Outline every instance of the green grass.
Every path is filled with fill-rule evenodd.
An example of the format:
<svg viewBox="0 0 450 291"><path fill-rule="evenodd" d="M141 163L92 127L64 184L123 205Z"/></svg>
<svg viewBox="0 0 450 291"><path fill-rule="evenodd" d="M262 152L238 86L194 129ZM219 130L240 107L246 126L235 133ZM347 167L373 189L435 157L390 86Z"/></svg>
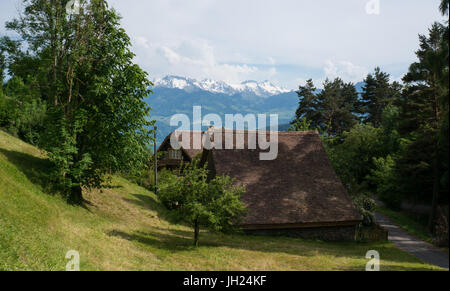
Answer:
<svg viewBox="0 0 450 291"><path fill-rule="evenodd" d="M381 270L439 270L439 268L423 263L410 255L397 249L390 243L365 244L351 243L329 243L288 238L262 237L239 235L223 235L202 231L199 248L192 248L192 231L185 226L172 224L165 220L166 214L154 194L120 177L113 177L107 190L86 192L85 197L89 202L84 208L69 205L57 195L49 195L45 189L45 175L49 168L43 152L0 131L0 270L64 270L67 262L65 255L68 250L77 250L81 255L81 270L364 270L366 262L365 255L368 250L377 250L381 254Z"/></svg>

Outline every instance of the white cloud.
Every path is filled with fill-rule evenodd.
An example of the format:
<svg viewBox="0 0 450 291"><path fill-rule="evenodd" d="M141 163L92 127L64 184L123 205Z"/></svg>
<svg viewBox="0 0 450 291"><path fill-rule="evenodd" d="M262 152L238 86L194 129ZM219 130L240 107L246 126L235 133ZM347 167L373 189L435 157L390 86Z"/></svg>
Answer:
<svg viewBox="0 0 450 291"><path fill-rule="evenodd" d="M226 0L165 0L147 1L143 0L110 0L112 5L124 16L123 25L132 36L144 36L150 48L135 49L141 64L147 69L152 77L174 74L198 78L205 77L235 82L251 79L261 81L267 79L290 88L299 86L295 80L312 78L320 86L325 78L340 77L347 81L360 82L367 72L378 66L396 76L401 76L415 59L414 51L418 48L418 33L425 33L432 22L440 19L438 10L439 0L426 1L414 0L381 1L382 11L376 18L366 13L365 7L368 0L328 1L293 0ZM394 67L395 71L388 71Z"/></svg>
<svg viewBox="0 0 450 291"><path fill-rule="evenodd" d="M199 39L195 40L183 40L170 46L159 44L151 44L144 36L138 36L133 39L134 46L137 53L137 62L153 64L154 66L145 67L155 79L168 74L186 76L199 79L209 78L221 80L233 83L239 83L243 80L252 79L269 79L277 74L276 68L260 69L255 66L244 64L240 64L220 63L217 59L215 50L207 41Z"/></svg>
<svg viewBox="0 0 450 291"><path fill-rule="evenodd" d="M276 63L275 59L271 57L268 57L268 63L271 65L275 65Z"/></svg>
<svg viewBox="0 0 450 291"><path fill-rule="evenodd" d="M136 62L148 71L153 79L169 74L174 74L197 78L207 77L235 82L251 79L261 81L267 79L290 88L299 86L295 80L312 78L316 81L338 76L353 82L377 66L398 77L405 73L408 67L416 58L414 52L418 47L418 34L425 34L433 21L443 21L437 9L441 0L411 0L381 1L381 13L375 17L366 13L365 5L370 0L322 1L299 0L144 0L109 0L110 6L114 7L123 17L121 24L133 40ZM4 23L15 15L16 6L23 0L0 0L0 22Z"/></svg>
<svg viewBox="0 0 450 291"><path fill-rule="evenodd" d="M160 48L162 52L162 53L169 63L169 64L174 65L175 65L179 64L181 60L181 56L169 48L167 47L162 47Z"/></svg>
<svg viewBox="0 0 450 291"><path fill-rule="evenodd" d="M368 72L369 72L367 68L360 66L355 65L348 61L337 61L327 60L324 69L324 73L327 78L332 79L339 77L347 82L359 82L363 80L367 76Z"/></svg>
<svg viewBox="0 0 450 291"><path fill-rule="evenodd" d="M141 36L137 36L139 37L135 37L135 40L134 38L135 45L145 48L147 48L147 50L150 46L148 41L145 37Z"/></svg>

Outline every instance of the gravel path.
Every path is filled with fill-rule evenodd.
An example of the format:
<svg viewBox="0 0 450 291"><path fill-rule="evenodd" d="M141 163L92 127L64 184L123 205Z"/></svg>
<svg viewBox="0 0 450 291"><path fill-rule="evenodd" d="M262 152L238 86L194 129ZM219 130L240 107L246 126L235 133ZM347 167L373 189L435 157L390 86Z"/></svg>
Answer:
<svg viewBox="0 0 450 291"><path fill-rule="evenodd" d="M404 230L398 226L393 223L389 218L384 215L380 213L376 213L376 217L377 221L384 229L388 230L389 234L388 239L394 243L397 247L413 255L423 261L427 263L435 265L444 268L449 269L449 254L446 253L436 248L430 244L414 237Z"/></svg>

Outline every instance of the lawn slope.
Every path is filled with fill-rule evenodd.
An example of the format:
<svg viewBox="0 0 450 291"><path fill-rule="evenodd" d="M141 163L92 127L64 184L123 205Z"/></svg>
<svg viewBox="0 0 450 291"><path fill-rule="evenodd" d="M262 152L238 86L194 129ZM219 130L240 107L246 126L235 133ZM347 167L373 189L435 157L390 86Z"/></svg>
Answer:
<svg viewBox="0 0 450 291"><path fill-rule="evenodd" d="M368 250L378 250L381 255L381 270L433 270L438 268L428 265L397 249L391 243L373 244L341 243L329 243L288 238L257 237L240 235L225 235L202 232L200 239L201 246L196 249L192 247L192 231L184 226L171 224L165 220L165 212L154 194L120 177L112 177L107 189L93 191L84 195L88 202L84 207L70 206L57 195L46 193L45 176L48 171L48 163L43 152L5 133L0 131L0 270L64 270L68 260L64 258L67 251L76 249L81 255L81 270L364 270L366 262L365 255Z"/></svg>

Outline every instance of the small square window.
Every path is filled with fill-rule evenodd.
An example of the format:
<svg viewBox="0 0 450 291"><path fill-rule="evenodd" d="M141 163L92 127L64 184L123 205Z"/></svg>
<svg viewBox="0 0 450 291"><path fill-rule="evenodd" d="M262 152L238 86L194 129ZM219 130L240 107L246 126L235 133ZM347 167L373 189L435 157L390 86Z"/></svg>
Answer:
<svg viewBox="0 0 450 291"><path fill-rule="evenodd" d="M180 150L178 150L170 149L169 152L169 159L178 160L182 159L182 155Z"/></svg>

